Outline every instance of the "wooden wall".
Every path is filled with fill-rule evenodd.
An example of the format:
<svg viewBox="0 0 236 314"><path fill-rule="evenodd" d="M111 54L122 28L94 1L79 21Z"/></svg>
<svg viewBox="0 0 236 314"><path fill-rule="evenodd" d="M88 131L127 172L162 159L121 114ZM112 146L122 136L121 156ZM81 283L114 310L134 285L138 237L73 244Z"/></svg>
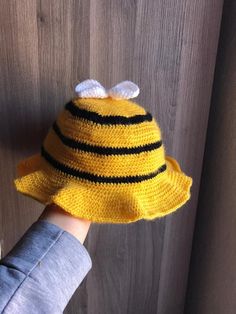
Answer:
<svg viewBox="0 0 236 314"><path fill-rule="evenodd" d="M95 78L108 87L122 80L128 79L137 83L141 89L141 94L137 100L154 114L163 131L163 139L168 153L178 159L183 170L193 178L192 197L190 202L170 216L151 222L142 221L128 225L92 225L86 244L93 261L93 268L76 293L67 308L66 313L113 314L133 313L138 314L183 314L194 223L202 165L220 23L223 0L182 0L178 1L164 0L137 1L133 0L89 0L20 0L1 0L0 21L0 108L1 112L0 139L0 164L1 168L0 185L1 191L0 236L3 254L7 252L29 226L41 213L43 206L30 199L16 193L12 182L15 175L15 166L19 160L38 151L41 143L56 114L73 95L73 88L77 82L87 78Z"/></svg>
<svg viewBox="0 0 236 314"><path fill-rule="evenodd" d="M236 299L235 295L236 289L236 195L235 191L236 183L236 90L236 19L236 1L226 0L224 6L221 33L218 52L210 115L208 127L206 147L197 215L196 226L194 237L186 305L186 313L197 314L207 314L211 313L218 314L234 314L236 310Z"/></svg>

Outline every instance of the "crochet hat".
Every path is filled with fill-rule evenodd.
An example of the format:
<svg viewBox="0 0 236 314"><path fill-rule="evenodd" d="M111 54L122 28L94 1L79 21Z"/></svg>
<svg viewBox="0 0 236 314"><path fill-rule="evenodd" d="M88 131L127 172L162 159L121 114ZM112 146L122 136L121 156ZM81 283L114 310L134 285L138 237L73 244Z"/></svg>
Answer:
<svg viewBox="0 0 236 314"><path fill-rule="evenodd" d="M130 100L139 94L139 89L137 85L129 81L122 82L108 90L95 80L87 80L75 86L77 97L65 105L50 129L41 147L41 152L22 161L17 165L18 177L14 181L16 189L20 192L35 199L44 204L55 203L74 216L87 219L93 222L106 223L128 223L142 219L149 220L166 215L174 211L188 201L190 197L190 188L192 184L192 178L188 176L182 171L178 162L172 157L166 155L162 140L160 128L153 116L138 104Z"/></svg>

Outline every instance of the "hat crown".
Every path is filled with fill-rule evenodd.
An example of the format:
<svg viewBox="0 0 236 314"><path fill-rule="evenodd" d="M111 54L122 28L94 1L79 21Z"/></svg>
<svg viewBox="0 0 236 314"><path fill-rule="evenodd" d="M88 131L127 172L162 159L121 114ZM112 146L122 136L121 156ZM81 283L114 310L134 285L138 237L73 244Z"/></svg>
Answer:
<svg viewBox="0 0 236 314"><path fill-rule="evenodd" d="M65 105L65 109L61 112L49 132L43 144L45 151L57 162L81 173L85 173L87 178L91 178L98 181L102 179L113 182L111 178L115 178L114 182L126 182L127 178L132 177L134 181L147 176L153 175L165 166L165 150L162 140L160 127L150 113L145 110L142 106L128 99L116 99L111 97L103 98L83 98L77 97Z"/></svg>

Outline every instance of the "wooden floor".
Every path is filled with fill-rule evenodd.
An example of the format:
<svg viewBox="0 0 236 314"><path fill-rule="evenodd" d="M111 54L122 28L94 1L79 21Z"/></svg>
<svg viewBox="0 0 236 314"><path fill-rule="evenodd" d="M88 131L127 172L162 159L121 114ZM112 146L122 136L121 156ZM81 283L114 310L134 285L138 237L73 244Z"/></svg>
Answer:
<svg viewBox="0 0 236 314"><path fill-rule="evenodd" d="M51 0L1 0L0 21L0 111L1 115L0 134L0 183L1 191L0 236L4 256L42 211L43 205L16 193L13 186L16 165L19 160L39 151L41 142L59 110L72 97L75 84L84 79L95 78L107 87L126 79L132 80L140 86L141 92L137 100L153 113L160 125L167 153L178 160L184 172L194 178L191 201L172 215L152 222L141 221L127 225L93 225L86 242L93 261L93 268L68 305L66 313L113 314L183 314L193 232L208 119L223 0L183 0L179 1L161 0L140 1L90 0Z"/></svg>

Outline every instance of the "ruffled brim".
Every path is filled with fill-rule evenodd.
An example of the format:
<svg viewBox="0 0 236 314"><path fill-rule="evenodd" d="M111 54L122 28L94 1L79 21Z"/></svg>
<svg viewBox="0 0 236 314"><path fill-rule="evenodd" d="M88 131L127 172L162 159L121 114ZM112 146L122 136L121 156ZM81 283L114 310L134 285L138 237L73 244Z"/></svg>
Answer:
<svg viewBox="0 0 236 314"><path fill-rule="evenodd" d="M94 183L83 179L79 180L64 174L53 168L38 154L19 162L17 170L19 176L14 181L17 191L34 199L45 205L52 203L57 204L67 212L75 216L99 223L130 223L141 219L150 220L170 214L183 205L190 199L190 189L192 185L192 178L183 173L177 161L172 157L166 155L167 170L159 174L154 178L139 183L125 184L112 184Z"/></svg>

